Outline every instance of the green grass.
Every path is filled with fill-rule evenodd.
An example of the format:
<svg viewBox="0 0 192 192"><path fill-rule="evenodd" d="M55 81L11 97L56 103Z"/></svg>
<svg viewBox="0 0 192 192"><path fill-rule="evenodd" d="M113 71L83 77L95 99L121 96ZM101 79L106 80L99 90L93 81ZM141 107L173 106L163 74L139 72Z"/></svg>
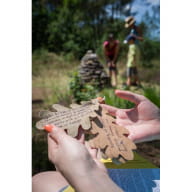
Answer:
<svg viewBox="0 0 192 192"><path fill-rule="evenodd" d="M103 98L105 95L105 100L106 104L114 106L119 108L126 109L134 107L134 104L131 102L120 98L116 96L114 92L116 90L111 88L107 88L105 89L104 89L100 92L99 92L98 96L102 96ZM159 107L160 107L160 87L157 85L149 85L145 84L142 88L133 90L129 90L135 93L144 95L147 98L151 101L156 105Z"/></svg>
<svg viewBox="0 0 192 192"><path fill-rule="evenodd" d="M124 109L129 108L135 107L134 106L134 104L133 103L126 100L124 100L116 96L114 92L114 89L110 88L102 90L99 94L101 95L99 96L105 97L105 102L106 104L114 106L120 108Z"/></svg>
<svg viewBox="0 0 192 192"><path fill-rule="evenodd" d="M143 88L144 92L144 94L142 94L150 100L156 105L160 108L160 88L157 86L148 86L150 87L145 87Z"/></svg>
<svg viewBox="0 0 192 192"><path fill-rule="evenodd" d="M105 163L105 164L107 168L120 169L124 169L139 168L157 168L157 166L156 166L144 158L139 155L138 153L134 152L134 160L131 160L124 164L117 165L113 163Z"/></svg>

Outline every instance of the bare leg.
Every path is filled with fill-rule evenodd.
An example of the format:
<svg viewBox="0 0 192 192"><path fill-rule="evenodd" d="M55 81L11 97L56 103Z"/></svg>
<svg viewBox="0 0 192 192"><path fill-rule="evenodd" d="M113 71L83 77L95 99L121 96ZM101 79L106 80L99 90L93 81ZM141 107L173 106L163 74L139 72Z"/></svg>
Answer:
<svg viewBox="0 0 192 192"><path fill-rule="evenodd" d="M140 85L140 81L139 80L138 75L134 75L134 84L139 85Z"/></svg>
<svg viewBox="0 0 192 192"><path fill-rule="evenodd" d="M108 65L109 75L110 81L110 85L112 85L112 70L110 70L111 62L110 61L106 64Z"/></svg>
<svg viewBox="0 0 192 192"><path fill-rule="evenodd" d="M65 179L59 172L55 171L46 171L48 172L44 172L34 175L32 179L32 192L57 192L62 188L68 185L69 185L67 181Z"/></svg>
<svg viewBox="0 0 192 192"><path fill-rule="evenodd" d="M110 81L110 85L112 85L112 72L109 68L109 75Z"/></svg>
<svg viewBox="0 0 192 192"><path fill-rule="evenodd" d="M127 80L127 85L130 86L131 86L131 77L128 77Z"/></svg>
<svg viewBox="0 0 192 192"><path fill-rule="evenodd" d="M115 70L112 70L112 86L117 86L117 74Z"/></svg>

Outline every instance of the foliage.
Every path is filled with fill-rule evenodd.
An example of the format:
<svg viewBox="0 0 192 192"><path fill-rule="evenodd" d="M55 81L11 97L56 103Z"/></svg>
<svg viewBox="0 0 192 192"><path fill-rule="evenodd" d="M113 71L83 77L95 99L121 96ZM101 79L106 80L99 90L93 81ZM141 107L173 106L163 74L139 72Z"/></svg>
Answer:
<svg viewBox="0 0 192 192"><path fill-rule="evenodd" d="M133 0L114 0L104 1L100 0L96 1L88 0L64 0L66 1L59 0L55 1L51 0L32 0L32 23L33 21L32 30L32 49L33 51L44 48L51 52L62 54L65 59L69 61L82 58L87 50L91 49L100 56L103 57L102 43L106 40L109 33L113 33L117 39L121 42L119 58L125 58L129 47L122 43L125 38L130 31L124 28L124 18L130 15L131 9L125 11L125 7L129 4L133 2ZM159 28L159 6L153 7L152 8L153 18L147 11L142 20L141 23L137 23L141 29L145 40L140 43L141 54L143 62L143 66L152 67L151 60L155 57L159 58L159 39L152 39L150 34L158 28ZM146 37L150 37L150 39L146 39Z"/></svg>
<svg viewBox="0 0 192 192"><path fill-rule="evenodd" d="M91 49L96 50L100 42L101 38L109 32L108 28L109 29L116 29L116 32L118 32L119 20L115 18L115 14L120 16L122 14L122 10L125 5L131 1L119 0L121 1L114 0L106 1L78 0L67 1L69 0L61 1L56 1L60 3L56 3L52 0L42 1L36 0L32 0L33 14L32 16L33 24L32 28L33 32L33 51L42 47L47 48L49 51L58 53L62 51L66 53L73 52L76 58L80 58L84 54L87 49ZM111 10L111 14L109 14L109 10Z"/></svg>
<svg viewBox="0 0 192 192"><path fill-rule="evenodd" d="M143 66L148 67L152 67L151 61L155 58L158 59L160 58L160 43L161 42L148 39L146 39L142 42L140 42L140 46L142 62Z"/></svg>
<svg viewBox="0 0 192 192"><path fill-rule="evenodd" d="M86 101L92 99L96 97L96 94L98 90L96 89L91 85L87 84L83 84L80 77L79 76L77 72L73 72L71 80L69 84L71 94L72 94L75 101L75 102L80 103L80 101Z"/></svg>

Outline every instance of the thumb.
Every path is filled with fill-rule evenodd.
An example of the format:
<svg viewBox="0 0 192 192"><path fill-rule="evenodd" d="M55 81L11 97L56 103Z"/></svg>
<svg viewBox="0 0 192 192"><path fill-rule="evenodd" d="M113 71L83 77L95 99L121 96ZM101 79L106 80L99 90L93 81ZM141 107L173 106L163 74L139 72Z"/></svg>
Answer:
<svg viewBox="0 0 192 192"><path fill-rule="evenodd" d="M118 108L105 104L101 104L101 107L105 109L106 110L108 110L106 111L112 115L112 116L116 116L116 112L118 111Z"/></svg>
<svg viewBox="0 0 192 192"><path fill-rule="evenodd" d="M140 128L139 127L137 128L129 128L130 133L128 137L130 139L135 143L147 142L148 141L159 140L159 134L153 134L151 131L151 127L143 128L144 127Z"/></svg>
<svg viewBox="0 0 192 192"><path fill-rule="evenodd" d="M67 135L64 130L53 125L47 125L43 128L46 130L49 132L50 132L49 135L57 144L61 143Z"/></svg>

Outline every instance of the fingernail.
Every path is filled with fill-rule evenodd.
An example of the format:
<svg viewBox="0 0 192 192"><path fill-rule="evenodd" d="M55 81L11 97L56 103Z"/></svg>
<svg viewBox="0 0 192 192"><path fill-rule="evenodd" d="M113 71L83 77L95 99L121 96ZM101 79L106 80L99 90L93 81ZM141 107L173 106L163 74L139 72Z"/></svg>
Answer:
<svg viewBox="0 0 192 192"><path fill-rule="evenodd" d="M53 125L45 125L44 128L47 132L52 132L53 128L54 128Z"/></svg>
<svg viewBox="0 0 192 192"><path fill-rule="evenodd" d="M100 104L104 104L105 102L105 98L99 97L96 98Z"/></svg>

